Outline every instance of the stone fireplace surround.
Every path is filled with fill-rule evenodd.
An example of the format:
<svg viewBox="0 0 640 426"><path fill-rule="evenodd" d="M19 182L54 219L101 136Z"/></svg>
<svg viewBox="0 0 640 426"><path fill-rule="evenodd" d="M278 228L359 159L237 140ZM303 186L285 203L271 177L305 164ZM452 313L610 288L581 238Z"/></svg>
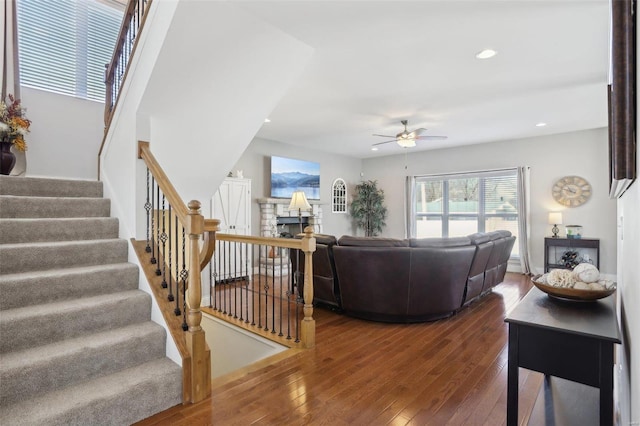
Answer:
<svg viewBox="0 0 640 426"><path fill-rule="evenodd" d="M262 198L257 200L260 207L260 236L266 237L279 236L283 230L294 234L299 232L298 212L288 210L290 200L277 198ZM308 200L313 209L309 211L302 211L302 217L303 225L313 226L314 233L322 233L322 208L319 200ZM274 224L277 224L277 231L274 230Z"/></svg>
<svg viewBox="0 0 640 426"><path fill-rule="evenodd" d="M299 233L299 227L298 212L288 210L290 199L266 198L262 198L257 200L260 207L260 236L267 237L279 236L283 232L288 232L292 234ZM265 256L261 256L260 261L260 268L254 272L266 271L267 276L289 275L289 263L286 250L273 257ZM313 209L302 213L302 218L303 226L313 226L315 233L322 233L322 208L319 200L308 200Z"/></svg>

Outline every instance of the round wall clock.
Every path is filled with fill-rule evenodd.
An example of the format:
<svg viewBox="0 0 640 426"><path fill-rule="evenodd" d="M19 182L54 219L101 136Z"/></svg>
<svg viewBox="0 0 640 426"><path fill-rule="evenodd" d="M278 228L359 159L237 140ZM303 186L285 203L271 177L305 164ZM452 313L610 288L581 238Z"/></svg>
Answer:
<svg viewBox="0 0 640 426"><path fill-rule="evenodd" d="M566 176L561 178L553 185L552 194L555 200L559 203L568 207L576 207L585 203L591 196L592 192L592 188L586 179L578 176Z"/></svg>

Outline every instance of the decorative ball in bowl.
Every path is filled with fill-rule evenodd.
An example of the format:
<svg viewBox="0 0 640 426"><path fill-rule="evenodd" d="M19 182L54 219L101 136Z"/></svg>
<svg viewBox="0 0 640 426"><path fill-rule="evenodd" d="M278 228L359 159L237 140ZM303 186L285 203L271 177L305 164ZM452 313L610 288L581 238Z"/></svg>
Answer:
<svg viewBox="0 0 640 426"><path fill-rule="evenodd" d="M599 272L592 264L583 263L576 266L573 270L565 269L555 269L546 274L533 276L532 281L535 286L552 297L577 301L593 301L607 297L616 291L616 283L610 280L601 279Z"/></svg>

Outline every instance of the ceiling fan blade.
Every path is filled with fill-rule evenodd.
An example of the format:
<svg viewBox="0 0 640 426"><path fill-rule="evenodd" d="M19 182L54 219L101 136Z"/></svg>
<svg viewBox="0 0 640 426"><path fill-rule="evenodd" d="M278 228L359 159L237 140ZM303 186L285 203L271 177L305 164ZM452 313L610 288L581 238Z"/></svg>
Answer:
<svg viewBox="0 0 640 426"><path fill-rule="evenodd" d="M373 146L377 146L393 142L396 142L396 139L392 139L394 140L390 140L386 141L373 144L371 145ZM378 136L380 136L379 134Z"/></svg>
<svg viewBox="0 0 640 426"><path fill-rule="evenodd" d="M424 128L417 128L419 129L415 129L412 133L413 133L417 136L419 136L428 131L428 129Z"/></svg>
<svg viewBox="0 0 640 426"><path fill-rule="evenodd" d="M414 139L419 140L443 140L449 138L446 136L439 136L429 135L425 135L423 136L418 136Z"/></svg>
<svg viewBox="0 0 640 426"><path fill-rule="evenodd" d="M393 135L385 135L377 134L373 134L373 136L383 137L388 138L394 138L397 136Z"/></svg>

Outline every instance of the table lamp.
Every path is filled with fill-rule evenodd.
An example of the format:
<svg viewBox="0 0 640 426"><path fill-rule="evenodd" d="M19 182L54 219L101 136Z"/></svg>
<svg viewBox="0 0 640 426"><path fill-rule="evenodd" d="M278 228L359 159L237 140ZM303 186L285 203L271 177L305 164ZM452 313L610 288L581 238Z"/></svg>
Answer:
<svg viewBox="0 0 640 426"><path fill-rule="evenodd" d="M549 224L553 225L552 230L553 234L552 238L558 238L558 235L559 229L557 225L559 225L563 223L562 217L562 213L560 212L550 212L548 218L548 224Z"/></svg>
<svg viewBox="0 0 640 426"><path fill-rule="evenodd" d="M301 214L302 210L308 211L312 209L312 208L308 201L304 192L302 191L295 191L292 195L291 201L289 206L289 210L298 210L298 215L300 227L300 233L304 232L303 231L302 220L302 215Z"/></svg>

